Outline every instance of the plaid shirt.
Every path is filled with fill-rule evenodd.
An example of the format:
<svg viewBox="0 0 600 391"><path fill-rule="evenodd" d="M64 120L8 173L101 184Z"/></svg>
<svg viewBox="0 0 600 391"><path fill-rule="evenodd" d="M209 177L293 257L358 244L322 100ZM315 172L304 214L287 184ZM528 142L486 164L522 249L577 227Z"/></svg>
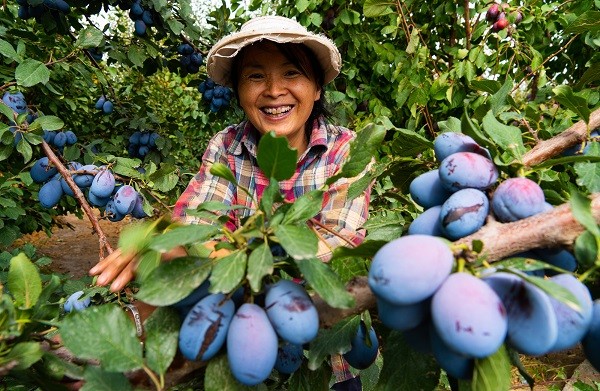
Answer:
<svg viewBox="0 0 600 391"><path fill-rule="evenodd" d="M257 151L257 132L250 122L245 121L235 126L231 126L216 134L211 140L203 157L200 169L176 203L173 213L174 218L187 223L202 223L199 219L186 213L186 209L194 209L204 201L218 201L228 205L240 205L246 207L230 212L229 228L234 229L239 226L240 219L249 215L256 209L263 192L270 182L259 168L256 157ZM307 149L297 161L296 170L292 178L279 182L280 190L286 201L293 201L307 192L321 188L329 177L337 173L348 154L350 142L355 136L354 132L342 127L327 124L322 117L314 122ZM332 248L349 244L338 236L339 234L354 244L359 244L363 241L365 233L361 227L368 217L369 191L352 200L347 199L348 186L359 177L350 179L341 178L325 192L321 213L315 217L322 224L338 234L335 235L319 227L315 227L324 241L320 241L318 255L321 260L330 260ZM231 169L239 185L247 189L252 196L241 190L232 183L210 173L210 166L216 162L220 162Z"/></svg>

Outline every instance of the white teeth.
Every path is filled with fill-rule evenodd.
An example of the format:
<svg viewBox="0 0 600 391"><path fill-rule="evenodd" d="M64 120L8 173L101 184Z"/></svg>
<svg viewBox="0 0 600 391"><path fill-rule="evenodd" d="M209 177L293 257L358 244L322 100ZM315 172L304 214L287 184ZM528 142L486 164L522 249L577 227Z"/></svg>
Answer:
<svg viewBox="0 0 600 391"><path fill-rule="evenodd" d="M271 108L265 108L264 111L265 112L268 114L281 114L287 112L291 110L291 106L283 106L285 107Z"/></svg>

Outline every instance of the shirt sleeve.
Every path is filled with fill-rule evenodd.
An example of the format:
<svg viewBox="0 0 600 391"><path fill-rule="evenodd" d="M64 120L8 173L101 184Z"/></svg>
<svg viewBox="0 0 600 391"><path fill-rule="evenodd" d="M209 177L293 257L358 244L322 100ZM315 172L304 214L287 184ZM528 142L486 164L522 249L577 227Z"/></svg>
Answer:
<svg viewBox="0 0 600 391"><path fill-rule="evenodd" d="M198 172L192 179L176 203L172 215L174 219L187 224L210 223L196 216L192 216L187 213L188 209L195 209L202 203L208 201L214 201L221 202L227 205L231 205L234 200L234 187L232 183L224 179L210 173L210 169L214 163L221 163L229 167L226 151L223 132L214 136L209 143L205 152L202 158L202 163Z"/></svg>
<svg viewBox="0 0 600 391"><path fill-rule="evenodd" d="M319 240L318 254L318 258L324 261L330 261L333 249L340 246L352 247L358 245L363 242L366 232L362 227L368 217L371 186L369 185L362 194L350 200L348 194L349 187L354 183L365 176L370 166L359 175L353 178L342 178L335 182L324 195L323 207L319 217L320 226L315 226L320 236L323 240Z"/></svg>

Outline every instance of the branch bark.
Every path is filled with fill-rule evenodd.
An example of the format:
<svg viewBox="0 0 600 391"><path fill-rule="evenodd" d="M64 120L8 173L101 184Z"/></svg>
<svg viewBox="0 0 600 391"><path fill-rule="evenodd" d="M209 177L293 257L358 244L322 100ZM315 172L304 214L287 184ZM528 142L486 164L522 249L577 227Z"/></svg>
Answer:
<svg viewBox="0 0 600 391"><path fill-rule="evenodd" d="M588 125L585 121L581 120L572 126L551 139L540 141L536 146L526 153L523 159L523 164L527 167L532 167L545 161L550 158L558 155L568 148L586 140L588 133ZM591 113L589 121L589 130L600 127L600 108Z"/></svg>

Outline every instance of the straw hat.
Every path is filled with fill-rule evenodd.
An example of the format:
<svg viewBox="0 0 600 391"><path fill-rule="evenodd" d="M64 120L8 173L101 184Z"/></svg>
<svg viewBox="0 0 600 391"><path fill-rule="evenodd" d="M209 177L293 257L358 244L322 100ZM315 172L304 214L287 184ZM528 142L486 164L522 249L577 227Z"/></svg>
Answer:
<svg viewBox="0 0 600 391"><path fill-rule="evenodd" d="M222 85L231 86L230 75L233 59L243 47L264 39L278 43L303 43L314 52L324 72L324 83L326 84L331 81L339 74L341 66L341 56L333 41L322 35L315 34L310 32L296 21L280 16L264 16L254 18L243 25L239 31L224 37L215 44L207 55L207 73L217 83Z"/></svg>

